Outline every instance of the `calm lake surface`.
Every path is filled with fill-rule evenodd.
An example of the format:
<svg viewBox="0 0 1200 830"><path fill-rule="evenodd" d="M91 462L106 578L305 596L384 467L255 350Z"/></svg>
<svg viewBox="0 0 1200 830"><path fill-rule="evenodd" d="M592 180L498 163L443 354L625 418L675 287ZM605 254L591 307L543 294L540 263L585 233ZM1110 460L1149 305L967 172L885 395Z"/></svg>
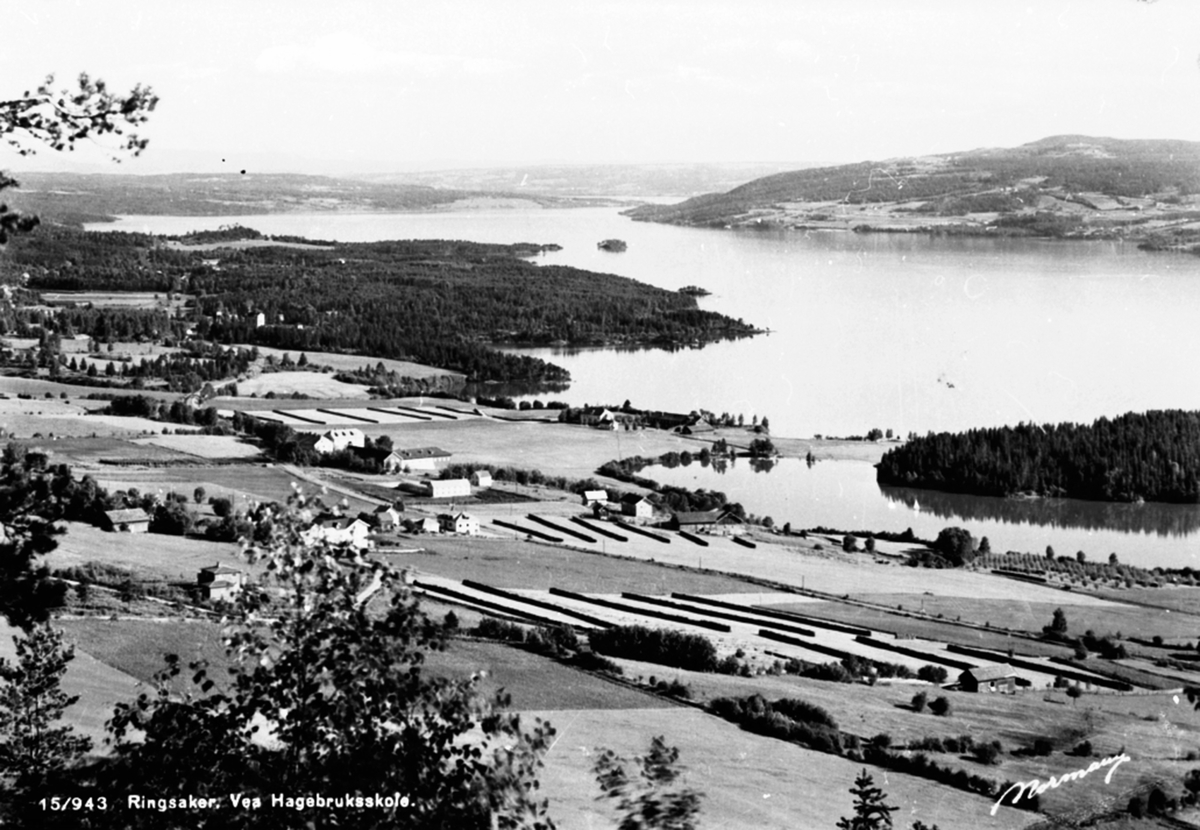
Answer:
<svg viewBox="0 0 1200 830"><path fill-rule="evenodd" d="M96 229L180 233L238 223L269 233L348 241L415 238L560 244L564 247L537 260L620 274L673 290L694 283L714 293L700 304L772 331L769 335L681 351L524 350L570 369L571 389L551 396L574 403L620 404L679 411L698 409L768 417L775 435L860 435L875 427L903 434L1031 422L1084 422L1137 409L1200 409L1200 257L1150 254L1120 243L938 238L928 236L785 231L722 231L633 223L611 208L481 210L427 214L370 215L306 214L240 217L128 217ZM813 468L785 463L770 473L753 473L747 463L722 475L693 468L646 471L660 480L724 490L753 512L800 526L874 527L930 534L954 522L990 539L993 549L1083 551L1098 559L1115 550L1124 562L1200 567L1200 506L1110 505L1054 500L1026 504L877 486L869 464L823 462ZM625 253L599 251L595 242L615 236L629 243ZM707 477L688 482L667 477L686 473Z"/></svg>

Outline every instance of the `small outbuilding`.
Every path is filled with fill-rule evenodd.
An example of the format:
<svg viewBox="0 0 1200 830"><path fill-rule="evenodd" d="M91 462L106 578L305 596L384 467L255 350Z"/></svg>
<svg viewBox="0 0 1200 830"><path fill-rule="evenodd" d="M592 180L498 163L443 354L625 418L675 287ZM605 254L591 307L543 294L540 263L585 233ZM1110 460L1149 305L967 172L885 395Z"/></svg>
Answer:
<svg viewBox="0 0 1200 830"><path fill-rule="evenodd" d="M587 507L591 507L595 504L606 505L608 501L608 493L604 490L586 490L582 495L582 504Z"/></svg>
<svg viewBox="0 0 1200 830"><path fill-rule="evenodd" d="M486 470L477 470L471 473L470 482L474 487L491 487L493 483L492 475Z"/></svg>
<svg viewBox="0 0 1200 830"><path fill-rule="evenodd" d="M959 675L958 686L962 691L971 692L1002 692L1011 693L1015 692L1017 685L1017 672L1009 665L985 665L967 669Z"/></svg>
<svg viewBox="0 0 1200 830"><path fill-rule="evenodd" d="M140 507L105 511L102 526L104 530L140 533L148 532L151 519Z"/></svg>
<svg viewBox="0 0 1200 830"><path fill-rule="evenodd" d="M229 601L242 591L247 577L243 571L218 563L204 568L197 573L197 584L204 599L216 601Z"/></svg>

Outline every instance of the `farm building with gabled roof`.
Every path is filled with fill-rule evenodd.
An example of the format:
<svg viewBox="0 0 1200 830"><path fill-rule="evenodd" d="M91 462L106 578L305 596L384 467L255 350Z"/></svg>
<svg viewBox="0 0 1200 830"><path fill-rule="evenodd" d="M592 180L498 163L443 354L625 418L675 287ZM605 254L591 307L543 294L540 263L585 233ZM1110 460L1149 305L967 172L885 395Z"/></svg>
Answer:
<svg viewBox="0 0 1200 830"><path fill-rule="evenodd" d="M125 508L105 512L102 526L105 531L148 532L151 517L140 508Z"/></svg>
<svg viewBox="0 0 1200 830"><path fill-rule="evenodd" d="M1010 665L998 665L994 664L974 667L963 671L959 676L958 686L964 691L971 692L1014 692L1017 685L1017 673Z"/></svg>

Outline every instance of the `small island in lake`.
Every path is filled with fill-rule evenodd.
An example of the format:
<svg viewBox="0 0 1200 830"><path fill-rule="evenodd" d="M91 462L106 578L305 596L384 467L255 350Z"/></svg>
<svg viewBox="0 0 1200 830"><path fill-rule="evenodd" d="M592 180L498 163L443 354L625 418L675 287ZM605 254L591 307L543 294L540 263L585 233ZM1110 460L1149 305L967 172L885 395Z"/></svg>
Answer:
<svg viewBox="0 0 1200 830"><path fill-rule="evenodd" d="M624 252L627 248L627 243L619 239L605 239L597 243L597 247L602 250L613 252Z"/></svg>

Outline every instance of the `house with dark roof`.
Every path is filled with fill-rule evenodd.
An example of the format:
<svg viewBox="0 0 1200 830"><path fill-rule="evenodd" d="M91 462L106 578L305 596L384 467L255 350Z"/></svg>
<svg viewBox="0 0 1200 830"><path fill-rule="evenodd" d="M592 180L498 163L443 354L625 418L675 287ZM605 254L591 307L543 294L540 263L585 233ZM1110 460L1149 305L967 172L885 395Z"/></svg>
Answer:
<svg viewBox="0 0 1200 830"><path fill-rule="evenodd" d="M141 508L125 508L105 512L102 522L102 528L107 531L116 531L142 533L148 532L151 519Z"/></svg>
<svg viewBox="0 0 1200 830"><path fill-rule="evenodd" d="M651 518L654 514L654 505L645 496L637 494L626 494L622 496L620 503L622 514L639 518Z"/></svg>
<svg viewBox="0 0 1200 830"><path fill-rule="evenodd" d="M353 447L348 447L352 453L365 461L374 463L384 474L394 474L401 471L404 465L404 459L396 452L390 449L376 446L368 447Z"/></svg>
<svg viewBox="0 0 1200 830"><path fill-rule="evenodd" d="M1017 681L1017 672L1009 665L985 665L971 668L960 673L958 683L959 688L963 691L972 692L1003 692L1012 693L1016 691Z"/></svg>

